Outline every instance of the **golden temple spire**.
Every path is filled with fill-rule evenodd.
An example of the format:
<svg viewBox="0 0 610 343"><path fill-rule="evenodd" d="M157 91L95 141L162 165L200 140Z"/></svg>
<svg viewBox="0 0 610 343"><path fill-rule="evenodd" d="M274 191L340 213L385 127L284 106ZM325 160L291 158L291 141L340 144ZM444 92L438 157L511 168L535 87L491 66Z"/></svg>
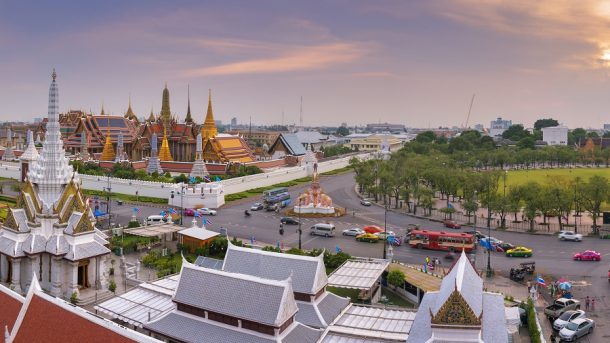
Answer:
<svg viewBox="0 0 610 343"><path fill-rule="evenodd" d="M193 122L190 105L190 85L188 85L188 91L187 109L187 113L185 119L185 123L190 124L194 123Z"/></svg>
<svg viewBox="0 0 610 343"><path fill-rule="evenodd" d="M207 111L204 123L201 130L202 136L204 140L206 140L215 137L217 134L217 128L214 119L212 107L211 93L211 89L209 89L209 98Z"/></svg>
<svg viewBox="0 0 610 343"><path fill-rule="evenodd" d="M100 115L103 115L101 116L105 115L104 106L104 102L102 102L101 112Z"/></svg>
<svg viewBox="0 0 610 343"><path fill-rule="evenodd" d="M137 118L135 114L132 109L131 100L131 95L129 95L129 103L127 111L124 118L133 119L137 120Z"/></svg>
<svg viewBox="0 0 610 343"><path fill-rule="evenodd" d="M107 128L105 143L103 149L102 154L100 158L100 161L114 161L115 157L115 153L113 147L111 139L110 131L109 118Z"/></svg>
<svg viewBox="0 0 610 343"><path fill-rule="evenodd" d="M171 119L170 102L170 98L169 91L167 87L167 82L163 91L162 100L162 106L160 116L164 124L167 125Z"/></svg>
<svg viewBox="0 0 610 343"><path fill-rule="evenodd" d="M151 106L151 111L149 116L148 121L152 123L152 121L153 123L156 119L153 112L153 108Z"/></svg>
<svg viewBox="0 0 610 343"><path fill-rule="evenodd" d="M161 148L158 157L160 161L173 161L173 160L169 147L167 136L167 132L164 126L164 133Z"/></svg>

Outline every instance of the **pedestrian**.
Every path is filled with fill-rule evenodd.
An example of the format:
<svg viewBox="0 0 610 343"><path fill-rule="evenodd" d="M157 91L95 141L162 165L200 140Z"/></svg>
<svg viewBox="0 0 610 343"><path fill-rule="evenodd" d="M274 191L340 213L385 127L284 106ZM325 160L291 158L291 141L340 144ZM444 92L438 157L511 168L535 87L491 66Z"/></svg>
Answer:
<svg viewBox="0 0 610 343"><path fill-rule="evenodd" d="M527 282L527 286L528 292L529 293L531 289L531 281L528 280Z"/></svg>
<svg viewBox="0 0 610 343"><path fill-rule="evenodd" d="M589 296L587 296L585 302L585 306L586 310L589 310L590 303L590 299Z"/></svg>
<svg viewBox="0 0 610 343"><path fill-rule="evenodd" d="M591 299L591 311L594 311L595 309L595 299Z"/></svg>
<svg viewBox="0 0 610 343"><path fill-rule="evenodd" d="M429 255L428 257L427 255L425 261L427 266L428 264L429 266L430 260Z"/></svg>

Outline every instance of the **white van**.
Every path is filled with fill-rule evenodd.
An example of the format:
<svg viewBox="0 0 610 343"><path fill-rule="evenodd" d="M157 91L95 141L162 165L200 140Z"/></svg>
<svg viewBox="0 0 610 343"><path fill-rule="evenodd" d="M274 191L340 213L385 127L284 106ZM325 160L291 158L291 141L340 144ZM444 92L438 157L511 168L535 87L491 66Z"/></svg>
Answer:
<svg viewBox="0 0 610 343"><path fill-rule="evenodd" d="M314 224L311 228L310 234L313 235L318 235L328 237L334 236L335 228L336 227L332 224L323 223Z"/></svg>
<svg viewBox="0 0 610 343"><path fill-rule="evenodd" d="M153 225L157 224L166 223L166 219L164 219L164 217L160 215L152 215L148 217L147 216L146 225Z"/></svg>

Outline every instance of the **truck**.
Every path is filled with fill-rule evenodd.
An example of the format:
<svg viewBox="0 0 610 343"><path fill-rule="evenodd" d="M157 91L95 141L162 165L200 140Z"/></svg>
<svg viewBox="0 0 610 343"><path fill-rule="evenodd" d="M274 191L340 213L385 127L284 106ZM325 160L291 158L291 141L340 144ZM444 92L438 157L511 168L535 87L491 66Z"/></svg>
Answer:
<svg viewBox="0 0 610 343"><path fill-rule="evenodd" d="M565 312L569 310L576 310L580 309L580 301L573 299L562 298L555 300L555 302L544 309L544 313L549 319L553 320L559 317Z"/></svg>

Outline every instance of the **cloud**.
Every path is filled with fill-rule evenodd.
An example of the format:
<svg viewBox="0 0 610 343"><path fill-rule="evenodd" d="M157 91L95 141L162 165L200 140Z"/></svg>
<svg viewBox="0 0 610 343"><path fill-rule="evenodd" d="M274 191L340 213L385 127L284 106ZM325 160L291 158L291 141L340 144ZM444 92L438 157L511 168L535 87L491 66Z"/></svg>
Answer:
<svg viewBox="0 0 610 343"><path fill-rule="evenodd" d="M254 59L208 67L193 69L187 72L187 76L192 77L215 75L260 74L265 73L280 73L321 69L334 65L351 62L363 55L363 50L359 45L348 43L331 43L314 46L297 47L286 53L270 57Z"/></svg>
<svg viewBox="0 0 610 343"><path fill-rule="evenodd" d="M554 66L563 69L594 69L608 66L607 61L601 59L605 51L610 49L610 4L604 1L584 0L575 1L569 0L510 1L492 0L482 2L474 0L447 0L432 3L430 10L453 21L471 26L486 28L500 32L527 37L537 37L555 42L559 42L569 46L565 55L557 56Z"/></svg>

